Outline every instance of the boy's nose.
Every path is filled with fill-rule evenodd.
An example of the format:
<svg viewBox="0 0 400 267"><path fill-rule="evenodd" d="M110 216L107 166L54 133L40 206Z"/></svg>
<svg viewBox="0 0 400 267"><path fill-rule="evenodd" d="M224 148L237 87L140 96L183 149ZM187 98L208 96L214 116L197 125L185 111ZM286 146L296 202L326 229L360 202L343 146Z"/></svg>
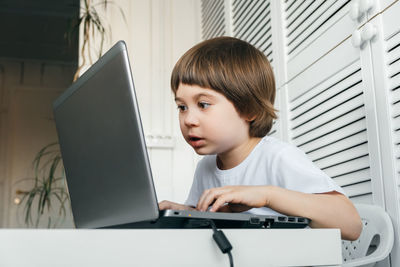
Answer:
<svg viewBox="0 0 400 267"><path fill-rule="evenodd" d="M199 122L197 117L195 113L194 115L194 112L188 112L185 114L184 121L185 125L188 126L197 126Z"/></svg>

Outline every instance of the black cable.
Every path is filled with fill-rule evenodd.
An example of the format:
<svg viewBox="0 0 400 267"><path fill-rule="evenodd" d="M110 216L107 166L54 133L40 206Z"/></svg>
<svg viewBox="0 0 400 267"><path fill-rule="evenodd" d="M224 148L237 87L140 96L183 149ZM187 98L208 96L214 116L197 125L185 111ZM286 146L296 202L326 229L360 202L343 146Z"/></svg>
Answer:
<svg viewBox="0 0 400 267"><path fill-rule="evenodd" d="M227 253L229 258L230 266L231 267L233 267L234 266L233 261L233 257L231 253L232 247L232 246L229 241L225 235L222 230L218 230L214 222L215 221L209 220L208 221L211 226L213 230L213 238L215 242L216 242L222 253L226 254Z"/></svg>
<svg viewBox="0 0 400 267"><path fill-rule="evenodd" d="M230 251L228 253L227 251L230 263L230 267L234 267L233 262L233 257Z"/></svg>
<svg viewBox="0 0 400 267"><path fill-rule="evenodd" d="M218 230L213 220L208 220L208 222L211 226L213 230L213 231L215 234Z"/></svg>

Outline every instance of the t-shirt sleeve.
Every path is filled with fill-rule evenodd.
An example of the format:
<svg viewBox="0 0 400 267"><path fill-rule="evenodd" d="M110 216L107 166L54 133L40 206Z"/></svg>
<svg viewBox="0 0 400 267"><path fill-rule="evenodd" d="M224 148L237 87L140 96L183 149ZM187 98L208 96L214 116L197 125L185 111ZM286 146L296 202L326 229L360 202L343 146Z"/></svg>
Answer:
<svg viewBox="0 0 400 267"><path fill-rule="evenodd" d="M302 150L294 146L288 146L280 152L275 161L274 168L276 176L282 185L282 187L292 190L307 193L324 193L334 191L344 194L343 189L331 178L313 163Z"/></svg>

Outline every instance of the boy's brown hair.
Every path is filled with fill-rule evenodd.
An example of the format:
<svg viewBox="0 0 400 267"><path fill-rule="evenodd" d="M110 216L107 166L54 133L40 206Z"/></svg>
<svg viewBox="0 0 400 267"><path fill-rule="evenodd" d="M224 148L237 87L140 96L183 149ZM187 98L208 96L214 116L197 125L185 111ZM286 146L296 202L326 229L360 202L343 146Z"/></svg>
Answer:
<svg viewBox="0 0 400 267"><path fill-rule="evenodd" d="M239 39L230 37L218 37L201 42L193 47L184 54L177 62L172 72L171 81L171 88L175 95L180 84L197 85L201 87L212 89L224 95L227 99L233 103L239 114L248 118L254 118L250 124L250 136L255 137L263 137L271 130L273 123L273 119L277 118L273 105L276 91L274 77L269 61L263 53L248 43Z"/></svg>

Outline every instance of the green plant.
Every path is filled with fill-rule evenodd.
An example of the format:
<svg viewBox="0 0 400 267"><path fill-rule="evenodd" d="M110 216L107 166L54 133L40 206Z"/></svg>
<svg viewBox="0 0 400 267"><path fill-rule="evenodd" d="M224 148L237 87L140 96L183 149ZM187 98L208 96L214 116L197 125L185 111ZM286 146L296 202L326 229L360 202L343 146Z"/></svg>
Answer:
<svg viewBox="0 0 400 267"><path fill-rule="evenodd" d="M27 191L17 190L17 195L22 195L21 204L24 204L24 221L26 225L38 227L41 218L46 211L49 214L47 220L47 227L55 227L60 222L61 222L67 213L67 205L69 205L69 199L65 187L65 175L60 152L58 147L58 143L51 143L40 150L33 161L34 178L26 178L19 181L33 181L33 187ZM54 221L51 219L53 218L50 214L53 206L58 207L58 219ZM54 203L54 201L58 201L58 203Z"/></svg>

